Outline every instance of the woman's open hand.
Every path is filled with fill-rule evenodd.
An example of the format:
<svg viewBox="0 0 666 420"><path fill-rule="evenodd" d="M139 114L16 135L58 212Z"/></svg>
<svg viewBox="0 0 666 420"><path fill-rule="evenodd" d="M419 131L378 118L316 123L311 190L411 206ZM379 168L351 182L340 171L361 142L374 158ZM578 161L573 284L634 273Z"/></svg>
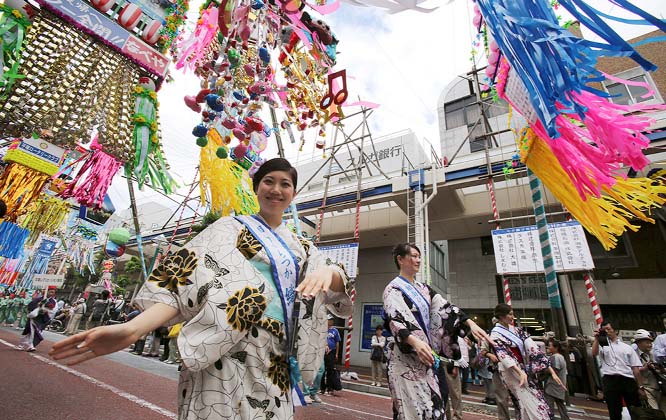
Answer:
<svg viewBox="0 0 666 420"><path fill-rule="evenodd" d="M127 324L118 324L109 326L97 327L90 330L79 333L64 340L55 343L49 351L49 355L56 360L64 360L66 365L75 365L99 356L109 354L124 349L139 339L140 337L137 332Z"/></svg>

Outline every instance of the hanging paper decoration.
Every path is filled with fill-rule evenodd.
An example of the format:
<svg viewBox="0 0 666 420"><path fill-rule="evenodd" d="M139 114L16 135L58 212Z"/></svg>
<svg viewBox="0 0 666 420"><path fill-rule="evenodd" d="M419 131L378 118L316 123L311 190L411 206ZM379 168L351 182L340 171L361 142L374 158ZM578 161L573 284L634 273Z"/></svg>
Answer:
<svg viewBox="0 0 666 420"><path fill-rule="evenodd" d="M26 261L26 257L16 258L17 259L4 258L0 266L0 285L12 288L15 284L18 277Z"/></svg>
<svg viewBox="0 0 666 420"><path fill-rule="evenodd" d="M14 220L26 211L33 200L37 199L49 179L49 175L39 172L16 163L11 163L0 177L0 198L4 201L7 206L7 212L5 216L6 220Z"/></svg>
<svg viewBox="0 0 666 420"><path fill-rule="evenodd" d="M93 42L89 36L43 9L35 18L26 36L24 52L19 72L30 75L39 73L39 83L35 83L33 77L17 80L5 102L0 102L0 128L4 134L19 137L30 137L33 132L49 134L56 145L73 148L79 143L88 143L93 127L98 126L100 144L104 146L106 152L123 161L127 161L133 156L131 146L132 131L130 119L134 104L131 93L141 74L141 68L101 43Z"/></svg>
<svg viewBox="0 0 666 420"><path fill-rule="evenodd" d="M201 201L204 206L209 202L212 210L222 215L237 214L254 214L259 210L258 203L252 189L252 182L246 171L231 160L218 158L217 151L222 146L210 140L207 145L202 147L200 157L200 191ZM210 200L205 199L209 196Z"/></svg>
<svg viewBox="0 0 666 420"><path fill-rule="evenodd" d="M26 30L32 24L29 20L25 18L21 12L5 4L0 4L0 100L4 100L9 91L16 80L26 76L18 72L23 44L25 37Z"/></svg>
<svg viewBox="0 0 666 420"><path fill-rule="evenodd" d="M0 224L0 256L11 259L19 258L22 254L24 246L30 232L26 229L22 228L15 224L7 221L2 221Z"/></svg>
<svg viewBox="0 0 666 420"><path fill-rule="evenodd" d="M99 144L93 141L90 157L86 159L76 176L67 187L59 196L63 198L75 198L79 204L98 209L101 208L107 191L115 175L118 171L122 163L112 156L104 152Z"/></svg>
<svg viewBox="0 0 666 420"><path fill-rule="evenodd" d="M579 221L608 249L615 245L616 237L628 229L637 229L629 221L634 217L647 221L653 221L644 214L651 206L663 202L658 194L663 186L652 187L647 179L628 179L619 171L624 165L640 170L649 162L641 151L650 143L645 134L653 122L648 112L666 108L662 105L616 105L607 99L608 95L589 86L590 82L598 82L609 76L601 73L595 68L598 56L629 56L648 70L653 67L624 40L616 46L610 41L618 36L595 19L581 21L609 42L609 45L592 43L578 38L559 26L550 5L543 0L529 3L500 0L476 0L480 14L474 23L478 28L485 23L492 36L488 43L489 66L486 70L488 78L497 80L497 93L524 115L531 125L523 140L521 158ZM642 16L647 15L622 1L617 4ZM575 1L588 14L593 13L582 1ZM666 28L664 22L653 22L661 28ZM559 2L568 9L572 2Z"/></svg>
<svg viewBox="0 0 666 420"><path fill-rule="evenodd" d="M35 247L33 254L26 268L25 273L21 281L20 287L27 289L32 288L33 279L35 275L47 273L48 268L48 264L51 257L57 246L58 241L56 239L42 236L38 246Z"/></svg>
<svg viewBox="0 0 666 420"><path fill-rule="evenodd" d="M170 175L160 147L157 95L154 82L149 77L140 77L138 86L136 86L133 94L135 98L134 113L132 117L133 130L134 160L131 164L125 164L126 177L135 176L140 189L147 180L153 188L160 188L170 195L178 186Z"/></svg>
<svg viewBox="0 0 666 420"><path fill-rule="evenodd" d="M336 10L339 5L337 1L329 5L300 2L266 2L259 0L243 0L235 2L225 0L218 4L212 1L204 3L197 25L192 35L179 41L175 67L192 69L202 80L202 89L184 97L185 104L195 112L202 114L202 122L191 131L198 146L207 149L212 138L216 140L214 148L219 159L230 159L246 170L256 170L273 131L278 130L275 109L282 109L286 115L284 122L290 131L293 126L302 133L309 127L319 131L319 137L325 137L325 124L338 121L343 115L341 107L354 105L347 102L348 92L345 70L335 71L338 40L326 22L314 13L328 14ZM273 122L269 123L261 119L260 112L265 104L271 109ZM276 55L281 65L275 69L272 64ZM209 187L222 186L218 181ZM213 156L203 151L202 156ZM376 104L362 103L372 107Z"/></svg>
<svg viewBox="0 0 666 420"><path fill-rule="evenodd" d="M21 227L28 229L31 233L27 241L27 246L32 246L41 234L52 235L62 227L63 223L67 217L70 209L70 205L64 201L54 197L43 196L33 203L25 216L20 223Z"/></svg>
<svg viewBox="0 0 666 420"><path fill-rule="evenodd" d="M627 230L637 231L639 227L631 223L634 218L650 222L655 222L644 214L652 206L661 206L666 200L658 195L666 193L666 187L663 183L653 184L652 180L644 178L629 178L617 177L613 189L604 188L604 194L599 198L590 196L586 201L581 198L576 188L545 141L538 136L530 129L526 127L520 135L520 151L521 161L534 172L548 189L586 230L596 237L606 250L614 248L617 243L617 238Z"/></svg>

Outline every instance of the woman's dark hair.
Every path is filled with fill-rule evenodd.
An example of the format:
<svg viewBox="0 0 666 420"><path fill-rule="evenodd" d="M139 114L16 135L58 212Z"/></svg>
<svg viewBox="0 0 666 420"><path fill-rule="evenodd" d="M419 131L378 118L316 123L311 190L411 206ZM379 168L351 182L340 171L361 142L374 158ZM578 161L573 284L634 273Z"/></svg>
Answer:
<svg viewBox="0 0 666 420"><path fill-rule="evenodd" d="M494 316L499 319L501 317L507 316L512 310L512 306L505 304L507 303L500 303L495 307L494 312Z"/></svg>
<svg viewBox="0 0 666 420"><path fill-rule="evenodd" d="M397 269L400 270L400 266L399 266L397 258L398 256L403 257L411 253L411 249L415 249L417 251L421 254L420 250L415 244L411 243L400 243L395 246L392 251L393 258Z"/></svg>
<svg viewBox="0 0 666 420"><path fill-rule="evenodd" d="M297 171L289 162L289 161L283 158L275 158L267 161L262 164L253 176L253 189L256 194L258 186L262 179L269 173L275 171L281 171L288 172L291 177L293 183L294 189L296 189L298 177Z"/></svg>
<svg viewBox="0 0 666 420"><path fill-rule="evenodd" d="M101 297L103 300L107 300L109 298L110 294L109 290L103 290L101 293Z"/></svg>
<svg viewBox="0 0 666 420"><path fill-rule="evenodd" d="M5 216L7 209L6 203L2 200L0 200L0 218L2 218Z"/></svg>
<svg viewBox="0 0 666 420"><path fill-rule="evenodd" d="M382 325L377 325L375 328L375 330L381 330L383 331L384 329Z"/></svg>

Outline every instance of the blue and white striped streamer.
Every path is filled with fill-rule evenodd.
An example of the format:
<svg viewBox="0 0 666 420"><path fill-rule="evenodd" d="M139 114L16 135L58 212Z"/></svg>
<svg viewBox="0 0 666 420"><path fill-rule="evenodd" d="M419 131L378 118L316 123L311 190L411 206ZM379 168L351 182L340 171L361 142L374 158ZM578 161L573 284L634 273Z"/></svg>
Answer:
<svg viewBox="0 0 666 420"><path fill-rule="evenodd" d="M553 255L552 254L545 210L542 199L541 184L536 175L528 168L527 170L529 179L536 222L542 254L547 290L551 308L562 308L562 302L560 296L559 287L557 281L557 275L555 271Z"/></svg>

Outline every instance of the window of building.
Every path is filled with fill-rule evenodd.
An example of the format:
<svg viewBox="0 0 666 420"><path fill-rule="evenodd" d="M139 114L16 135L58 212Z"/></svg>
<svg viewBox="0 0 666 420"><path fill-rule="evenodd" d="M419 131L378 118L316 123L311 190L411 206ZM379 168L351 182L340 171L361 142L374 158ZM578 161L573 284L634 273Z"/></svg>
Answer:
<svg viewBox="0 0 666 420"><path fill-rule="evenodd" d="M445 252L440 247L433 243L430 243L429 252L430 273L432 282L440 289L446 293L447 287L447 283L446 274L447 270L446 265L447 264Z"/></svg>
<svg viewBox="0 0 666 420"><path fill-rule="evenodd" d="M662 101L655 84L649 74L639 67L616 74L616 77L633 82L638 82L647 84L653 92L652 95L644 96L649 93L645 86L633 86L615 82L608 80L603 83L604 89L613 97L609 98L614 104L629 105L644 102L648 102L661 103Z"/></svg>
<svg viewBox="0 0 666 420"><path fill-rule="evenodd" d="M491 236L486 236L479 238L481 239L481 243L482 255L494 255L494 250L492 238Z"/></svg>
<svg viewBox="0 0 666 420"><path fill-rule="evenodd" d="M547 300L548 296L544 274L533 274L535 275L507 276L506 277L509 281L509 286L511 294L511 298L513 301L536 300Z"/></svg>

